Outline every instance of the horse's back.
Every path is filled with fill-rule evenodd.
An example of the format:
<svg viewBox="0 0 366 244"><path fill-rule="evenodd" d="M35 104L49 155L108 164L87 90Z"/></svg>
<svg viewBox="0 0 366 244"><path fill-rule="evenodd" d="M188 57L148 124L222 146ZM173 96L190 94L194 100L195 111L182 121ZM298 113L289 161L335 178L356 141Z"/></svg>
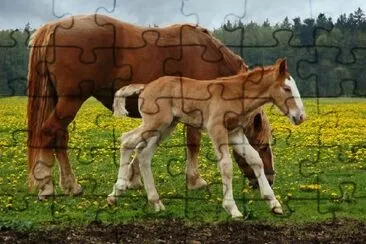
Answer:
<svg viewBox="0 0 366 244"><path fill-rule="evenodd" d="M111 108L114 92L124 85L137 82L146 83L166 75L180 75L201 80L234 74L243 68L243 60L225 47L204 28L188 24L177 24L161 28L145 28L126 23L104 15L79 15L51 22L43 26L34 34L33 39L41 39L38 33L48 36L48 43L43 45L48 49L46 58L48 71L53 75L53 82L59 96L81 96L85 97L94 96L103 103L106 107Z"/></svg>

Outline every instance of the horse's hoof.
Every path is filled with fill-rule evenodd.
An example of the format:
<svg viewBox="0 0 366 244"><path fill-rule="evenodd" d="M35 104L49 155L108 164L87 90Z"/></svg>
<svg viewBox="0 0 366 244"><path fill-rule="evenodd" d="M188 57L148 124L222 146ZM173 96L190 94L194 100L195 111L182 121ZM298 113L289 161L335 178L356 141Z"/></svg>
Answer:
<svg viewBox="0 0 366 244"><path fill-rule="evenodd" d="M83 187L79 185L79 187L75 192L74 190L72 194L74 195L72 196L79 196L83 195L84 191Z"/></svg>
<svg viewBox="0 0 366 244"><path fill-rule="evenodd" d="M75 196L79 196L83 194L83 189L81 185L80 184L76 184L72 187L74 188L71 190L72 195Z"/></svg>
<svg viewBox="0 0 366 244"><path fill-rule="evenodd" d="M281 207L273 207L272 209L272 213L276 215L283 215L283 211Z"/></svg>
<svg viewBox="0 0 366 244"><path fill-rule="evenodd" d="M115 205L116 203L116 197L114 196L108 196L107 201L108 205L111 206Z"/></svg>
<svg viewBox="0 0 366 244"><path fill-rule="evenodd" d="M189 179L187 183L187 187L189 190L193 190L203 188L207 186L208 185L206 181L204 179L200 178L198 178L197 180L196 178L194 185Z"/></svg>

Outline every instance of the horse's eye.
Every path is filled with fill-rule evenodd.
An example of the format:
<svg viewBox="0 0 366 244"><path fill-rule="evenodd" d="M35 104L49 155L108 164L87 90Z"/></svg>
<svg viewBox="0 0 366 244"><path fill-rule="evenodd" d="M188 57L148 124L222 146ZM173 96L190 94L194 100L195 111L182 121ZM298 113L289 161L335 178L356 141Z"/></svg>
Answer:
<svg viewBox="0 0 366 244"><path fill-rule="evenodd" d="M287 92L291 92L291 88L288 86L284 86L283 89Z"/></svg>

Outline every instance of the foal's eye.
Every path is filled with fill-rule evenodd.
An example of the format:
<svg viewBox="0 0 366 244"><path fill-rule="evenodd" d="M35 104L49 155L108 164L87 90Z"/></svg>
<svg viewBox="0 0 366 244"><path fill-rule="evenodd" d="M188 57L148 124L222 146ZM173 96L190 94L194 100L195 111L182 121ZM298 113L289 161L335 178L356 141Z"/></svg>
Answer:
<svg viewBox="0 0 366 244"><path fill-rule="evenodd" d="M291 88L288 86L284 86L283 89L287 92L291 92Z"/></svg>

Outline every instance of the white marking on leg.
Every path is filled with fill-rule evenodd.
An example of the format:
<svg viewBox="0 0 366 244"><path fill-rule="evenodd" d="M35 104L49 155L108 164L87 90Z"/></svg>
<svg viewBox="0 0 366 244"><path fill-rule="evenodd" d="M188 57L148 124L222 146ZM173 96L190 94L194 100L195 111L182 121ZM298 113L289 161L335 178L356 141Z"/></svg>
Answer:
<svg viewBox="0 0 366 244"><path fill-rule="evenodd" d="M144 184L142 184L140 171L139 164L137 157L135 156L131 162L128 167L128 184L127 182L128 188L138 188L142 186Z"/></svg>
<svg viewBox="0 0 366 244"><path fill-rule="evenodd" d="M158 136L153 136L145 140L147 141L146 146L141 149L137 149L136 156L138 159L143 180L146 193L147 193L147 197L150 203L152 203L154 207L156 212L166 209L160 200L155 185L153 175L151 169L151 160L153 156L155 150L159 141Z"/></svg>
<svg viewBox="0 0 366 244"><path fill-rule="evenodd" d="M49 151L46 151L49 149L41 149L39 153L36 157L36 161L35 165L32 170L32 176L36 183L39 188L38 198L41 200L45 199L48 196L52 195L54 191L54 188L52 180L52 168L54 164L54 158L53 154Z"/></svg>
<svg viewBox="0 0 366 244"><path fill-rule="evenodd" d="M222 155L222 157L219 163L223 186L223 206L226 211L234 218L242 217L241 213L238 209L233 196L232 183L232 162L230 154L224 154L226 155Z"/></svg>
<svg viewBox="0 0 366 244"><path fill-rule="evenodd" d="M263 163L258 153L249 143L248 139L240 129L238 131L230 135L230 143L233 143L233 147L236 152L246 159L247 163L251 166L257 178L261 196L267 203L270 207L273 212L277 214L282 214L282 208L280 204L276 198L272 189L269 184L264 172Z"/></svg>
<svg viewBox="0 0 366 244"><path fill-rule="evenodd" d="M121 137L120 156L120 163L118 173L117 182L114 184L112 192L108 196L107 200L109 204L114 204L116 200L116 197L120 196L127 188L128 184L129 177L129 173L128 169L130 157L136 145L141 139L139 133L139 128L136 129L125 134Z"/></svg>

